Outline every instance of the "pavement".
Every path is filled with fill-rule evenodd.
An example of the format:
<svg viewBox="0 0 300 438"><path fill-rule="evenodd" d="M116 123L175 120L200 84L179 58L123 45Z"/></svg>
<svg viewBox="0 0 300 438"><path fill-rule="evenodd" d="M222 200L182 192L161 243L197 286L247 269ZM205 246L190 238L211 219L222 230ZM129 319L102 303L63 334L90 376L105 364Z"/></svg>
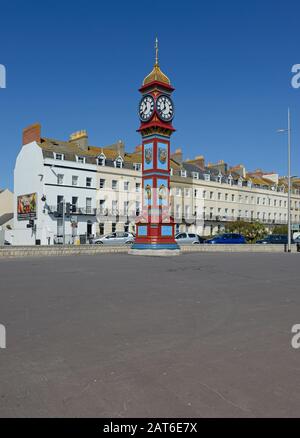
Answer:
<svg viewBox="0 0 300 438"><path fill-rule="evenodd" d="M7 349L0 349L0 417L277 417L298 417L300 413L300 351L291 348L292 326L300 322L300 254L258 254L194 253L171 258L137 257L121 254L0 260L0 323L7 327Z"/></svg>

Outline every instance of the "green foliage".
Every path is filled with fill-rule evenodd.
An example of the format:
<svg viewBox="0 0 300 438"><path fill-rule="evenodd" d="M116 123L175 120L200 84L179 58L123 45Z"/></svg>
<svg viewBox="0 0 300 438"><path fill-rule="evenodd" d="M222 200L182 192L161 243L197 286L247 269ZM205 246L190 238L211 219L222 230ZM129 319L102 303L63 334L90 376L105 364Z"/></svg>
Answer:
<svg viewBox="0 0 300 438"><path fill-rule="evenodd" d="M261 238L263 238L267 233L265 226L259 222L255 221L256 222L247 222L240 220L233 222L227 224L226 228L226 232L233 233L237 233L241 234L245 237L248 242L253 243L254 243Z"/></svg>
<svg viewBox="0 0 300 438"><path fill-rule="evenodd" d="M288 233L288 226L286 225L277 225L273 228L272 233L272 234L277 235L275 234L283 235L287 235Z"/></svg>

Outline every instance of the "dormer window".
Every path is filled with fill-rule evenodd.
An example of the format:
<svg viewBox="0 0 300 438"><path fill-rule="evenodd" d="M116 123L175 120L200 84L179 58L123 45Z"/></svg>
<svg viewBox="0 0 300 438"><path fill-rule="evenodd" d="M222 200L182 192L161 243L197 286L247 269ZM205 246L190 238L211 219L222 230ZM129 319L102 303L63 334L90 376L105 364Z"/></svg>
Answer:
<svg viewBox="0 0 300 438"><path fill-rule="evenodd" d="M55 160L62 160L60 161L64 160L64 155L60 153L54 153L54 156Z"/></svg>
<svg viewBox="0 0 300 438"><path fill-rule="evenodd" d="M106 162L106 156L103 154L102 154L98 156L97 161L98 166L105 166Z"/></svg>
<svg viewBox="0 0 300 438"><path fill-rule="evenodd" d="M141 163L134 163L133 166L135 171L141 171Z"/></svg>
<svg viewBox="0 0 300 438"><path fill-rule="evenodd" d="M114 162L115 169L116 168L122 168L123 166L123 160L121 156L119 156Z"/></svg>
<svg viewBox="0 0 300 438"><path fill-rule="evenodd" d="M247 183L247 187L250 188L252 188L252 182L249 180Z"/></svg>
<svg viewBox="0 0 300 438"><path fill-rule="evenodd" d="M77 162L81 164L85 164L85 159L86 161L85 157L79 156L77 156Z"/></svg>
<svg viewBox="0 0 300 438"><path fill-rule="evenodd" d="M199 173L197 172L192 172L192 175L194 179L199 179Z"/></svg>
<svg viewBox="0 0 300 438"><path fill-rule="evenodd" d="M186 177L187 175L187 174L186 170L181 170L181 177Z"/></svg>
<svg viewBox="0 0 300 438"><path fill-rule="evenodd" d="M204 180L208 182L209 182L211 178L210 174L204 174Z"/></svg>

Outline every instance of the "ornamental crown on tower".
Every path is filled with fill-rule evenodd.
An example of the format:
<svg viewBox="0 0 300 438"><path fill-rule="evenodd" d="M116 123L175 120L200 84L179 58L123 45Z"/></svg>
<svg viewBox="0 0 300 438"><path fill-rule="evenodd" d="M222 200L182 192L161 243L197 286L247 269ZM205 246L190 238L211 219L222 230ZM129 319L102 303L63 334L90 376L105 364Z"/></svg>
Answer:
<svg viewBox="0 0 300 438"><path fill-rule="evenodd" d="M155 46L155 64L153 69L149 75L145 77L144 81L143 82L143 86L144 86L155 81L156 81L170 85L171 84L170 80L161 70L159 66L158 57L158 40L156 37Z"/></svg>

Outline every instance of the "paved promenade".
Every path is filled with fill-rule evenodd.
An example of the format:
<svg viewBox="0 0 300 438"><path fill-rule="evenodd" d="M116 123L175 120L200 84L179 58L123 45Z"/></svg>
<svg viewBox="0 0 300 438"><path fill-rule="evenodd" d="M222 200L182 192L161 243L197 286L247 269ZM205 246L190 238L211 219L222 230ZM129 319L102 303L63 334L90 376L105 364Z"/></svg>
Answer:
<svg viewBox="0 0 300 438"><path fill-rule="evenodd" d="M178 257L170 258L134 257L123 254L105 254L75 257L48 257L0 260L0 323L7 327L7 349L0 349L0 416L37 417L71 416L126 417L142 416L167 417L239 417L300 416L300 351L291 348L291 327L300 322L300 254L268 254L188 253Z"/></svg>

